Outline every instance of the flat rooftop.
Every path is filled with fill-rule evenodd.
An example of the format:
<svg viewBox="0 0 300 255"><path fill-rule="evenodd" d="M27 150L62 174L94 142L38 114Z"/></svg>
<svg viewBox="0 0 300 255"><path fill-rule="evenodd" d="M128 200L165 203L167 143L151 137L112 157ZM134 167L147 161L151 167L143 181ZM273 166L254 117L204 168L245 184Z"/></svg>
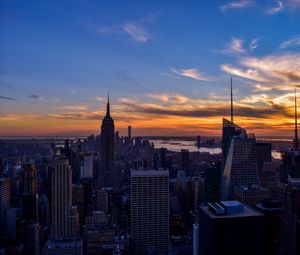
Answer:
<svg viewBox="0 0 300 255"><path fill-rule="evenodd" d="M236 190L245 191L269 191L268 189L261 186L255 185L239 185L241 186L236 186L235 188Z"/></svg>
<svg viewBox="0 0 300 255"><path fill-rule="evenodd" d="M235 218L240 217L238 218L247 217L260 217L264 215L254 209L242 204L241 204L243 207L243 211L241 212L223 215L217 215L213 213L213 212L209 210L208 206L200 206L200 209L211 218L215 219L220 218ZM230 204L228 205L236 205L236 203L240 203L236 201L222 201Z"/></svg>
<svg viewBox="0 0 300 255"><path fill-rule="evenodd" d="M137 177L140 176L169 176L169 171L167 170L159 170L151 169L149 170L131 170L131 176Z"/></svg>

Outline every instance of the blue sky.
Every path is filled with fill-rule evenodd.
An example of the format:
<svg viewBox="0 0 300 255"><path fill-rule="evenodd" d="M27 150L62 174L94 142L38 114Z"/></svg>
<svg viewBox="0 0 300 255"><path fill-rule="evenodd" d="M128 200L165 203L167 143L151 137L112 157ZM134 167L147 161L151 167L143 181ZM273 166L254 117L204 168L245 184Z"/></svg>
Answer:
<svg viewBox="0 0 300 255"><path fill-rule="evenodd" d="M174 123L172 134L193 134L198 132L211 133L217 132L213 118L228 114L225 107L229 94L229 79L233 76L236 105L243 124L254 130L263 134L272 126L280 135L287 131L290 120L291 91L300 81L298 68L300 43L300 0L270 1L239 0L235 1L53 1L11 1L3 0L0 4L0 84L1 88L0 113L3 135L9 135L10 131L20 129L30 133L33 128L24 120L32 119L34 123L42 129L47 125L58 133L68 133L68 125L65 120L75 121L78 125L78 132L96 132L97 118L101 119L106 93L110 92L116 118L122 130L129 122L136 124L142 134L149 132L155 134L165 127L159 125L148 127L141 123L144 118L158 120ZM266 126L263 118L268 118L271 114L281 120L280 125L275 124L275 119ZM212 118L210 124L201 126L203 116ZM67 128L58 130L54 124L59 120ZM207 109L214 109L211 117L203 112ZM81 127L80 121L89 121L89 126ZM194 123L196 117L199 122L193 126L187 125L188 122ZM283 130L277 127L282 124L286 125ZM76 133L77 128L71 130Z"/></svg>

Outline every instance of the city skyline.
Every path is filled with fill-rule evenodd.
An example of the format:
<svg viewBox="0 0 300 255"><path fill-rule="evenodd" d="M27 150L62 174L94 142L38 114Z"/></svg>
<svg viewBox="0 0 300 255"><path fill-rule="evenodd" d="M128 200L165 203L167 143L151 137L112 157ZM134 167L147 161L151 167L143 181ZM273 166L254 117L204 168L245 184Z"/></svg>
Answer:
<svg viewBox="0 0 300 255"><path fill-rule="evenodd" d="M230 78L233 77L233 90L235 123L260 136L293 136L294 114L294 89L300 83L300 37L297 30L299 20L300 0L276 1L260 1L242 0L237 1L219 1L215 3L202 3L193 1L188 4L168 1L163 3L131 1L127 3L112 1L108 3L92 1L87 2L79 1L71 4L58 2L39 3L35 2L5 1L1 3L1 21L0 32L3 36L0 45L0 136L86 135L99 133L99 123L105 114L106 94L110 92L112 108L111 113L122 135L126 134L128 125L133 125L133 135L221 135L222 116L230 117Z"/></svg>

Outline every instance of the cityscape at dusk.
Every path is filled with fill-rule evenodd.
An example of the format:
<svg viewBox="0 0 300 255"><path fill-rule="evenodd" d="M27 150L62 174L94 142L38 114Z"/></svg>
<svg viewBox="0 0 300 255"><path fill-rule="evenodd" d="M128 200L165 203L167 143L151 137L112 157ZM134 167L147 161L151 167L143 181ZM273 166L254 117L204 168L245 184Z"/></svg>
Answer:
<svg viewBox="0 0 300 255"><path fill-rule="evenodd" d="M89 1L11 1L3 0L0 4L1 33L0 50L0 106L0 136L46 136L85 135L98 132L99 120L103 114L106 95L109 90L112 104L112 113L115 118L117 128L124 135L128 124L135 125L136 135L152 135L193 136L199 133L206 135L221 135L220 130L222 116L230 114L227 110L230 93L230 77L233 77L235 113L238 117L238 123L260 136L292 136L290 129L292 122L293 88L299 84L300 71L299 0L275 1L211 1L207 2L195 1Z"/></svg>
<svg viewBox="0 0 300 255"><path fill-rule="evenodd" d="M69 1L65 0L0 0L0 255L300 255L300 154L299 127L300 73L300 0L227 0L213 1L79 0Z"/></svg>

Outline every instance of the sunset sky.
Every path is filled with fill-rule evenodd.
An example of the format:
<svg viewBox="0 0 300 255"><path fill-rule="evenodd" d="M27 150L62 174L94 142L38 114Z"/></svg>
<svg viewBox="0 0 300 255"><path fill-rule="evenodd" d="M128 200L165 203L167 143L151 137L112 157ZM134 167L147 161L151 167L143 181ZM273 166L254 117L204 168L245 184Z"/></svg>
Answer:
<svg viewBox="0 0 300 255"><path fill-rule="evenodd" d="M62 1L1 0L0 5L0 136L85 135L99 133L101 121L104 115L107 92L111 95L112 114L117 128L124 135L129 124L133 125L134 135L220 135L222 119L230 114L230 77L233 77L235 123L260 136L290 136L293 132L293 112L294 88L300 84L300 0L288 0L278 1L268 0L206 1L113 0L107 1Z"/></svg>

